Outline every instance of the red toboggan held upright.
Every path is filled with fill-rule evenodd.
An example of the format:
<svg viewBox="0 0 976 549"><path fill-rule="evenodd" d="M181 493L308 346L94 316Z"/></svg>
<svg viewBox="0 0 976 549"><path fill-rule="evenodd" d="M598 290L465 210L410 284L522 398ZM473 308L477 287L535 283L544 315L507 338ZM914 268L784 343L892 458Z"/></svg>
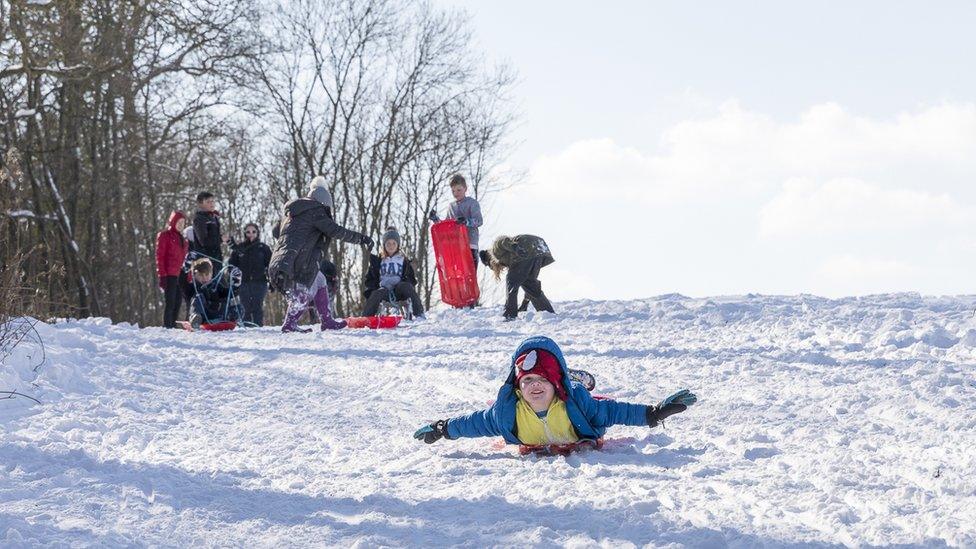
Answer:
<svg viewBox="0 0 976 549"><path fill-rule="evenodd" d="M440 285L442 302L460 308L475 304L480 296L475 268L472 258L467 229L465 226L457 224L454 220L446 220L431 225L432 241Z"/></svg>

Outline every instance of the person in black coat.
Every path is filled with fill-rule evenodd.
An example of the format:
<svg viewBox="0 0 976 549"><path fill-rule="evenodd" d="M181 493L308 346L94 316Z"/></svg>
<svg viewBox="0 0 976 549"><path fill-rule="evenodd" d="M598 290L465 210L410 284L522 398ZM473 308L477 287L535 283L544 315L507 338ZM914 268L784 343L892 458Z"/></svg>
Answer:
<svg viewBox="0 0 976 549"><path fill-rule="evenodd" d="M242 283L239 293L243 308L243 320L258 326L263 326L263 304L268 288L267 269L270 263L272 253L270 247L261 241L258 226L252 222L245 226L244 232L245 238L242 242L233 244L229 263L242 270Z"/></svg>
<svg viewBox="0 0 976 549"><path fill-rule="evenodd" d="M285 205L282 220L272 231L276 241L268 271L270 283L288 299L288 309L282 327L283 332L299 331L297 322L312 301L320 317L322 330L345 328L346 322L333 319L330 308L330 297L324 275L319 269L319 263L333 238L371 248L373 244L372 238L342 227L333 220L332 210L333 202L324 177L318 176L313 179L308 198L294 199Z"/></svg>
<svg viewBox="0 0 976 549"><path fill-rule="evenodd" d="M195 214L192 223L194 239L190 248L210 258L216 273L222 268L223 257L220 245L228 240L226 236L221 234L220 214L216 211L214 195L208 192L200 192L196 199L198 209Z"/></svg>
<svg viewBox="0 0 976 549"><path fill-rule="evenodd" d="M384 300L397 301L410 299L415 317L424 318L424 307L415 289L417 282L415 272L410 261L400 250L400 236L394 227L388 227L382 238L382 249L381 256L371 254L369 260L370 266L364 278L364 295L367 299L363 311L363 316L373 316L377 314L380 305Z"/></svg>

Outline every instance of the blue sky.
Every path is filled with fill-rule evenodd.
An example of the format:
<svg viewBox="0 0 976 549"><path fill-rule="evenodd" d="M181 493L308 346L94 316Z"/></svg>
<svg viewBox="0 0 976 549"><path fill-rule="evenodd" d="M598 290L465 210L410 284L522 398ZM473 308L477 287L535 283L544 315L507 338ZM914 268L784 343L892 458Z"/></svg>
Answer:
<svg viewBox="0 0 976 549"><path fill-rule="evenodd" d="M441 0L436 4L468 12L479 48L489 61L506 61L520 73L514 95L522 117L509 167L527 173L520 184L491 199L487 236L529 232L548 239L558 262L544 271L543 282L553 298L635 298L670 292L700 295L755 292L842 295L895 291L972 294L976 280L976 79L974 72L976 2L607 2L464 2Z"/></svg>

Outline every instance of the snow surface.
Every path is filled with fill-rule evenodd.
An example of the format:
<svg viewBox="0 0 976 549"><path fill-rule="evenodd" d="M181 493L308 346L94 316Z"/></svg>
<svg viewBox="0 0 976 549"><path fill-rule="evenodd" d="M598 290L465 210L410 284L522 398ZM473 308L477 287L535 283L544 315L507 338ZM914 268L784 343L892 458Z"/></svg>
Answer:
<svg viewBox="0 0 976 549"><path fill-rule="evenodd" d="M976 297L933 298L900 294L832 300L808 296L692 299L676 295L626 302L575 302L556 304L562 315L536 314L515 323L502 323L499 309L433 312L431 320L396 330L282 335L274 328L221 333L189 333L111 324L103 318L41 326L46 361L32 393L45 404L19 399L0 401L0 545L174 545L323 546L518 545L748 547L847 545L976 546L976 323L972 320ZM509 355L523 337L546 334L560 342L572 367L587 369L597 376L597 392L648 404L683 386L698 392L701 403L658 428L612 427L606 451L551 458L522 457L490 438L421 444L410 437L422 423L485 407L507 373Z"/></svg>

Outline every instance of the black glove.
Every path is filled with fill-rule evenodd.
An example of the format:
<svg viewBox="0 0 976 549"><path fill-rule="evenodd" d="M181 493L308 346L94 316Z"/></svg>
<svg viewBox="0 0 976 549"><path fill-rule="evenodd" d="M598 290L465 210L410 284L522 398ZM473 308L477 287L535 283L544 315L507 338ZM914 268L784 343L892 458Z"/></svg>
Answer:
<svg viewBox="0 0 976 549"><path fill-rule="evenodd" d="M439 221L439 217L436 212L436 210L432 208L428 214L428 218L431 222L435 222L435 223Z"/></svg>
<svg viewBox="0 0 976 549"><path fill-rule="evenodd" d="M467 225L467 218L463 216L460 216L456 218L456 223L459 225Z"/></svg>
<svg viewBox="0 0 976 549"><path fill-rule="evenodd" d="M360 244L368 249L372 249L374 245L374 242L369 236L363 235L361 239Z"/></svg>
<svg viewBox="0 0 976 549"><path fill-rule="evenodd" d="M431 444L442 438L450 439L447 429L447 420L440 420L419 429L413 435L416 440L423 440L426 444Z"/></svg>
<svg viewBox="0 0 976 549"><path fill-rule="evenodd" d="M481 250L478 255L481 261L486 267L490 267L491 258L489 252L486 250Z"/></svg>
<svg viewBox="0 0 976 549"><path fill-rule="evenodd" d="M663 399L657 406L648 406L646 410L646 419L649 426L654 428L660 422L670 416L684 411L690 406L697 402L697 396L685 388Z"/></svg>

